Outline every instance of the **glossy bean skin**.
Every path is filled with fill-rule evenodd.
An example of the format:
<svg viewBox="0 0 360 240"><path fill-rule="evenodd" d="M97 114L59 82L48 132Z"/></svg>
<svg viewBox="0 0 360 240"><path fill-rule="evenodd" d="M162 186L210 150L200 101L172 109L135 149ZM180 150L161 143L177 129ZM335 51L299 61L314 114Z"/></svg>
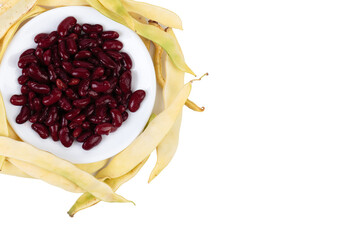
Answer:
<svg viewBox="0 0 360 240"><path fill-rule="evenodd" d="M76 24L74 27L73 32L78 35L80 35L82 30L82 28L80 24Z"/></svg>
<svg viewBox="0 0 360 240"><path fill-rule="evenodd" d="M36 112L40 112L42 110L43 106L39 98L36 97L32 99L32 102L30 102L30 108L36 111Z"/></svg>
<svg viewBox="0 0 360 240"><path fill-rule="evenodd" d="M128 118L128 113L126 111L122 113L122 118L124 123Z"/></svg>
<svg viewBox="0 0 360 240"><path fill-rule="evenodd" d="M92 81L91 83L91 87L94 91L98 93L101 92L106 92L110 87L110 83L107 81L100 81L102 82L96 81Z"/></svg>
<svg viewBox="0 0 360 240"><path fill-rule="evenodd" d="M72 106L69 100L65 97L61 97L58 103L59 107L62 109L66 111L70 111L72 108Z"/></svg>
<svg viewBox="0 0 360 240"><path fill-rule="evenodd" d="M43 63L43 58L44 50L41 48L37 48L35 52L35 54L36 58L40 61L39 62Z"/></svg>
<svg viewBox="0 0 360 240"><path fill-rule="evenodd" d="M59 101L62 95L62 94L61 90L60 90L56 88L54 88L48 96L43 97L42 102L45 106L49 106L53 104L54 104Z"/></svg>
<svg viewBox="0 0 360 240"><path fill-rule="evenodd" d="M41 34L37 34L34 39L35 44L36 43L38 43L43 39L45 38L49 35L47 33L39 33Z"/></svg>
<svg viewBox="0 0 360 240"><path fill-rule="evenodd" d="M56 81L57 77L57 75L55 71L54 65L49 64L51 65L48 66L48 70L49 80L53 82Z"/></svg>
<svg viewBox="0 0 360 240"><path fill-rule="evenodd" d="M119 51L123 48L123 44L119 41L115 40L108 40L104 42L102 46L103 50L108 51Z"/></svg>
<svg viewBox="0 0 360 240"><path fill-rule="evenodd" d="M31 78L39 82L45 82L45 83L49 81L49 78L46 72L39 68L39 66L34 64L31 64L28 69L28 73Z"/></svg>
<svg viewBox="0 0 360 240"><path fill-rule="evenodd" d="M128 109L132 112L136 112L139 108L141 103L144 99L146 95L145 91L141 90L136 90L131 96L128 105Z"/></svg>
<svg viewBox="0 0 360 240"><path fill-rule="evenodd" d="M18 67L22 69L29 66L31 64L37 64L38 62L38 60L36 56L32 55L26 55L19 59L18 63Z"/></svg>
<svg viewBox="0 0 360 240"><path fill-rule="evenodd" d="M97 55L101 63L105 65L105 66L113 69L116 68L117 65L106 53L102 52L98 52Z"/></svg>
<svg viewBox="0 0 360 240"><path fill-rule="evenodd" d="M61 143L62 143L64 147L68 148L72 145L74 140L72 136L70 134L69 128L65 127L62 127L59 131L59 139Z"/></svg>
<svg viewBox="0 0 360 240"><path fill-rule="evenodd" d="M73 65L76 67L81 68L85 68L91 70L95 68L95 66L94 65L90 63L85 61L75 60L74 62L73 60Z"/></svg>
<svg viewBox="0 0 360 240"><path fill-rule="evenodd" d="M54 31L52 32L47 36L46 37L41 39L38 44L39 47L45 49L49 48L51 46L56 43L56 42L58 38L58 32Z"/></svg>
<svg viewBox="0 0 360 240"><path fill-rule="evenodd" d="M30 92L30 88L28 86L24 85L21 87L21 94L26 95Z"/></svg>
<svg viewBox="0 0 360 240"><path fill-rule="evenodd" d="M83 51L80 51L77 53L76 54L74 57L75 60L81 60L89 58L93 55L92 54L90 51L86 50L81 50Z"/></svg>
<svg viewBox="0 0 360 240"><path fill-rule="evenodd" d="M98 42L94 39L81 39L78 44L79 49L82 50L89 48L99 47L97 46L99 46Z"/></svg>
<svg viewBox="0 0 360 240"><path fill-rule="evenodd" d="M105 105L109 104L113 102L116 102L114 98L110 95L104 95L97 99L96 100L95 102L96 106Z"/></svg>
<svg viewBox="0 0 360 240"><path fill-rule="evenodd" d="M85 108L91 101L91 99L89 98L85 98L81 99L75 100L73 102L73 106L75 106L77 108Z"/></svg>
<svg viewBox="0 0 360 240"><path fill-rule="evenodd" d="M82 80L79 84L78 88L78 92L81 97L83 97L87 95L88 95L90 85L90 81L89 79L86 79Z"/></svg>
<svg viewBox="0 0 360 240"><path fill-rule="evenodd" d="M61 128L69 126L68 125L69 121L63 116L60 120L60 126Z"/></svg>
<svg viewBox="0 0 360 240"><path fill-rule="evenodd" d="M80 124L76 122L73 121L69 123L68 128L71 130L73 130L81 125L82 124Z"/></svg>
<svg viewBox="0 0 360 240"><path fill-rule="evenodd" d="M59 118L58 109L55 107L53 106L49 108L49 110L47 118L44 123L46 124L44 125L50 126L54 125L58 119Z"/></svg>
<svg viewBox="0 0 360 240"><path fill-rule="evenodd" d="M32 129L39 134L39 136L43 139L47 139L49 136L49 131L45 125L38 123L33 123L32 125Z"/></svg>
<svg viewBox="0 0 360 240"><path fill-rule="evenodd" d="M49 110L49 107L45 107L41 112L39 115L39 117L38 122L42 123L47 119Z"/></svg>
<svg viewBox="0 0 360 240"><path fill-rule="evenodd" d="M130 71L128 70L121 75L121 76L119 80L119 86L122 92L124 93L128 93L131 89L132 76Z"/></svg>
<svg viewBox="0 0 360 240"><path fill-rule="evenodd" d="M105 72L105 69L102 67L96 67L91 76L91 80L97 80L103 76Z"/></svg>
<svg viewBox="0 0 360 240"><path fill-rule="evenodd" d="M73 17L68 17L62 21L59 25L57 30L60 36L63 37L67 36L70 32L71 29L74 28L77 23L77 20Z"/></svg>
<svg viewBox="0 0 360 240"><path fill-rule="evenodd" d="M49 66L51 64L52 60L52 53L51 49L49 49L45 51L43 55L43 63L47 66Z"/></svg>
<svg viewBox="0 0 360 240"><path fill-rule="evenodd" d="M123 57L121 53L116 51L106 51L107 54L113 59L117 62L118 62L122 61Z"/></svg>
<svg viewBox="0 0 360 240"><path fill-rule="evenodd" d="M59 135L58 133L60 128L60 124L58 123L54 123L56 124L51 125L49 128L50 135L53 140L54 142L55 140L55 142L59 140Z"/></svg>
<svg viewBox="0 0 360 240"><path fill-rule="evenodd" d="M37 123L39 118L39 113L34 113L36 114L31 115L28 121L31 123Z"/></svg>
<svg viewBox="0 0 360 240"><path fill-rule="evenodd" d="M119 38L119 34L117 32L113 31L105 31L101 33L101 37L102 39L111 40Z"/></svg>
<svg viewBox="0 0 360 240"><path fill-rule="evenodd" d="M31 112L29 107L28 106L24 106L22 107L20 112L16 118L16 123L21 124L25 123L30 117Z"/></svg>
<svg viewBox="0 0 360 240"><path fill-rule="evenodd" d="M80 124L85 121L86 117L84 114L81 114L72 119L72 123L73 122Z"/></svg>
<svg viewBox="0 0 360 240"><path fill-rule="evenodd" d="M28 81L27 84L28 87L33 91L37 93L43 94L47 94L50 93L50 89L51 90L49 86L45 84L41 84L33 81Z"/></svg>
<svg viewBox="0 0 360 240"><path fill-rule="evenodd" d="M79 142L85 142L92 134L92 132L90 131L83 131L77 138L76 140Z"/></svg>
<svg viewBox="0 0 360 240"><path fill-rule="evenodd" d="M82 148L85 150L89 150L95 147L96 146L101 142L102 138L100 135L97 135L95 134L88 137L88 139L83 143Z"/></svg>
<svg viewBox="0 0 360 240"><path fill-rule="evenodd" d="M90 77L90 71L88 69L84 68L75 68L71 73L72 76L76 78L78 78L85 79Z"/></svg>
<svg viewBox="0 0 360 240"><path fill-rule="evenodd" d="M69 88L65 91L66 96L71 100L74 100L79 99L79 95L78 97L77 93L75 93L73 89Z"/></svg>
<svg viewBox="0 0 360 240"><path fill-rule="evenodd" d="M64 115L66 119L71 120L73 119L80 114L81 110L82 109L74 109L70 111Z"/></svg>
<svg viewBox="0 0 360 240"><path fill-rule="evenodd" d="M108 123L102 123L104 124L100 124L95 127L95 134L100 135L109 135L112 131L114 127L112 124Z"/></svg>
<svg viewBox="0 0 360 240"><path fill-rule="evenodd" d="M61 65L61 61L60 56L58 51L58 47L55 45L51 48L52 54L52 61L55 67L60 67Z"/></svg>
<svg viewBox="0 0 360 240"><path fill-rule="evenodd" d="M62 64L62 67L65 71L66 72L70 74L72 73L73 69L74 69L72 64L70 63L72 62L64 61L60 64Z"/></svg>
<svg viewBox="0 0 360 240"><path fill-rule="evenodd" d="M85 129L89 129L91 126L90 122L86 121L84 121L81 125L82 128Z"/></svg>
<svg viewBox="0 0 360 240"><path fill-rule="evenodd" d="M75 39L71 38L69 38L66 40L66 44L67 48L69 54L73 55L77 53L78 49Z"/></svg>
<svg viewBox="0 0 360 240"><path fill-rule="evenodd" d="M93 104L91 105L84 110L84 114L88 117L94 113L96 108L97 107Z"/></svg>
<svg viewBox="0 0 360 240"><path fill-rule="evenodd" d="M64 41L63 41L59 43L58 48L59 54L61 58L65 61L68 61L70 59L70 55L66 47L66 45Z"/></svg>
<svg viewBox="0 0 360 240"><path fill-rule="evenodd" d="M69 82L70 78L66 72L61 68L56 68L55 71L59 79L60 79L66 83Z"/></svg>
<svg viewBox="0 0 360 240"><path fill-rule="evenodd" d="M78 127L74 129L73 133L73 137L75 138L79 137L83 130L82 127Z"/></svg>
<svg viewBox="0 0 360 240"><path fill-rule="evenodd" d="M115 109L111 109L110 112L112 119L112 125L117 128L121 126L123 121L122 116L122 112L121 114L120 110L113 108Z"/></svg>
<svg viewBox="0 0 360 240"><path fill-rule="evenodd" d="M63 90L67 89L67 87L66 83L64 83L61 79L57 79L56 81L56 85L58 89Z"/></svg>
<svg viewBox="0 0 360 240"><path fill-rule="evenodd" d="M18 82L20 85L24 85L29 79L30 78L25 76L21 76L18 78Z"/></svg>
<svg viewBox="0 0 360 240"><path fill-rule="evenodd" d="M101 33L103 31L103 27L102 26L98 24L92 25L88 24L85 24L82 26L82 30L86 33Z"/></svg>
<svg viewBox="0 0 360 240"><path fill-rule="evenodd" d="M121 54L123 58L122 59L122 63L125 68L129 70L130 68L131 70L133 63L132 65L132 61L130 57L127 53L123 52Z"/></svg>
<svg viewBox="0 0 360 240"><path fill-rule="evenodd" d="M26 104L27 103L27 99L26 96L20 95L13 95L10 99L11 104L15 105L16 106L22 106Z"/></svg>
<svg viewBox="0 0 360 240"><path fill-rule="evenodd" d="M81 80L77 78L74 78L70 79L70 81L68 83L69 86L74 86L79 84Z"/></svg>

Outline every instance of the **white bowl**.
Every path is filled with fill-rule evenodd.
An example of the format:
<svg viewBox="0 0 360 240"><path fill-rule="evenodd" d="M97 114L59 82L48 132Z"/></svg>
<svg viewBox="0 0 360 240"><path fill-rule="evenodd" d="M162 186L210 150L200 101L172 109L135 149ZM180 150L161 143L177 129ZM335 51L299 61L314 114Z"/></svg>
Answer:
<svg viewBox="0 0 360 240"><path fill-rule="evenodd" d="M109 158L117 154L125 148L140 134L147 122L151 114L154 105L156 94L156 81L155 74L151 57L145 46L137 34L128 28L104 16L93 8L87 7L73 6L75 7L64 7L55 9L45 12L26 23L16 34L7 49L0 66L0 90L3 96L8 120L15 131L22 140L38 148L52 153L61 158L77 164L95 162ZM146 91L146 96L138 111L134 113L129 113L129 117L117 131L107 136L104 136L100 144L89 151L82 150L82 144L75 141L71 148L66 148L59 142L55 142L50 138L43 140L31 127L31 123L17 124L15 120L21 108L10 103L11 96L15 94L20 94L20 86L16 80L21 74L21 69L18 68L17 63L20 55L27 49L37 47L33 40L36 34L44 32L47 33L56 30L59 23L68 16L74 16L80 24L86 23L103 25L104 30L112 30L117 31L120 35L119 40L123 42L124 46L122 51L127 52L133 60L132 77L132 90L142 89Z"/></svg>

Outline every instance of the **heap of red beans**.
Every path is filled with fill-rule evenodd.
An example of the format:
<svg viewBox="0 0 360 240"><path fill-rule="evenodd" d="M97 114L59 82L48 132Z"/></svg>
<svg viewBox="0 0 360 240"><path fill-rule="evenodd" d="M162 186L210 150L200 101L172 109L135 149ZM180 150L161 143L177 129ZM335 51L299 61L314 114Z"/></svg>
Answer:
<svg viewBox="0 0 360 240"><path fill-rule="evenodd" d="M101 25L93 25L87 24L79 25L74 17L68 17L61 22L57 30L48 34L44 33L38 34L34 40L37 45L36 49L28 49L20 57L18 65L22 70L22 74L18 79L21 89L21 94L12 96L10 100L13 105L22 106L21 110L16 119L17 124L22 124L28 121L32 122L32 129L38 133L41 138L45 139L51 136L54 141L59 141L66 147L70 147L75 140L82 143L83 149L89 150L100 143L103 135L107 135L117 130L128 117L127 111L136 112L145 97L145 93L142 89L132 92L131 88L132 72L131 74L132 62L128 54L120 51L123 47L122 42L118 41L119 34L114 31L104 31Z"/></svg>

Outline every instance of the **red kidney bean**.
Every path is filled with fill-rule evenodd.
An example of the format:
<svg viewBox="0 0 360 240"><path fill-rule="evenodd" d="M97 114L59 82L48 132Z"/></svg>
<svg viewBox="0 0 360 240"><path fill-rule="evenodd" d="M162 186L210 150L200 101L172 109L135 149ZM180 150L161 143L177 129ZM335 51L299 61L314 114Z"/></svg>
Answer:
<svg viewBox="0 0 360 240"><path fill-rule="evenodd" d="M84 121L81 125L82 128L85 129L89 129L91 126L90 122L86 121Z"/></svg>
<svg viewBox="0 0 360 240"><path fill-rule="evenodd" d="M50 126L54 125L58 119L59 117L58 111L57 107L53 106L49 108L48 116L44 123L46 124L44 125Z"/></svg>
<svg viewBox="0 0 360 240"><path fill-rule="evenodd" d="M74 129L73 133L73 137L75 138L79 137L83 130L82 127L78 127Z"/></svg>
<svg viewBox="0 0 360 240"><path fill-rule="evenodd" d="M53 124L53 125L49 127L50 135L53 140L54 141L58 141L59 139L59 134L58 134L60 127L59 123L57 123Z"/></svg>
<svg viewBox="0 0 360 240"><path fill-rule="evenodd" d="M34 123L33 125L32 123L32 128L34 131L38 133L41 138L46 139L49 137L49 131L45 125L38 123Z"/></svg>
<svg viewBox="0 0 360 240"><path fill-rule="evenodd" d="M29 79L29 77L25 76L21 76L18 78L18 82L20 85L24 85Z"/></svg>
<svg viewBox="0 0 360 240"><path fill-rule="evenodd" d="M81 110L82 109L74 109L70 111L64 115L66 119L71 120L73 119L80 114Z"/></svg>
<svg viewBox="0 0 360 240"><path fill-rule="evenodd" d="M128 118L128 113L126 111L122 113L122 118L124 123Z"/></svg>
<svg viewBox="0 0 360 240"><path fill-rule="evenodd" d="M60 68L56 68L55 71L58 76L62 81L66 82L66 83L70 81L70 78L64 70Z"/></svg>
<svg viewBox="0 0 360 240"><path fill-rule="evenodd" d="M10 99L11 104L15 105L16 106L22 106L26 104L27 102L27 98L23 95L13 95Z"/></svg>
<svg viewBox="0 0 360 240"><path fill-rule="evenodd" d="M22 107L20 112L16 118L16 123L21 124L25 123L30 117L31 112L29 107L25 105L25 106Z"/></svg>
<svg viewBox="0 0 360 240"><path fill-rule="evenodd" d="M67 40L68 39L77 40L78 39L78 35L76 33L72 33L68 35L66 39ZM75 42L76 47L77 49L77 46Z"/></svg>
<svg viewBox="0 0 360 240"><path fill-rule="evenodd" d="M114 51L106 51L107 54L113 59L117 62L120 62L123 58L123 57L120 52Z"/></svg>
<svg viewBox="0 0 360 240"><path fill-rule="evenodd" d="M145 98L146 94L144 90L136 90L131 96L128 104L128 108L131 112L135 112L139 109L140 105L144 98Z"/></svg>
<svg viewBox="0 0 360 240"><path fill-rule="evenodd" d="M55 67L59 67L61 66L61 62L58 50L58 46L56 45L55 45L51 48L52 54L52 61Z"/></svg>
<svg viewBox="0 0 360 240"><path fill-rule="evenodd" d="M31 115L28 121L31 123L37 123L39 118L39 113L34 113L36 114Z"/></svg>
<svg viewBox="0 0 360 240"><path fill-rule="evenodd" d="M77 23L77 20L73 17L68 17L65 19L59 24L58 29L57 29L60 36L63 37L67 36L70 32L72 28L73 29Z"/></svg>
<svg viewBox="0 0 360 240"><path fill-rule="evenodd" d="M49 110L49 107L45 107L41 112L39 115L39 117L38 122L42 123L47 119Z"/></svg>
<svg viewBox="0 0 360 240"><path fill-rule="evenodd" d="M56 82L57 76L57 75L55 71L54 65L49 65L48 68L48 73L50 81L54 82L55 80Z"/></svg>
<svg viewBox="0 0 360 240"><path fill-rule="evenodd" d="M103 93L107 94L111 94L113 92L117 85L118 81L118 79L113 77L111 78L108 79L108 80L110 84L110 88L106 91Z"/></svg>
<svg viewBox="0 0 360 240"><path fill-rule="evenodd" d="M64 41L62 42L60 42L58 46L58 49L60 57L65 61L69 60L70 58L70 54L69 54Z"/></svg>
<svg viewBox="0 0 360 240"><path fill-rule="evenodd" d="M85 121L86 117L84 114L81 114L79 115L74 118L73 118L72 122L74 122L80 124Z"/></svg>
<svg viewBox="0 0 360 240"><path fill-rule="evenodd" d="M97 55L99 59L102 64L109 68L113 68L112 69L116 68L117 65L106 53L102 52L98 52Z"/></svg>
<svg viewBox="0 0 360 240"><path fill-rule="evenodd" d="M98 39L98 34L94 32L90 33L89 32L89 37L93 39Z"/></svg>
<svg viewBox="0 0 360 240"><path fill-rule="evenodd" d="M73 32L78 35L80 35L82 30L82 28L80 24L76 24L74 27Z"/></svg>
<svg viewBox="0 0 360 240"><path fill-rule="evenodd" d="M123 121L121 112L117 109L111 109L110 112L112 119L112 125L117 128L121 126Z"/></svg>
<svg viewBox="0 0 360 240"><path fill-rule="evenodd" d="M41 34L37 34L34 39L35 44L36 43L39 43L40 41L48 36L48 34L44 33L39 33Z"/></svg>
<svg viewBox="0 0 360 240"><path fill-rule="evenodd" d="M104 42L102 46L103 50L107 51L110 50L119 51L123 48L123 44L120 41L116 40L108 40Z"/></svg>
<svg viewBox="0 0 360 240"><path fill-rule="evenodd" d="M74 59L78 60L90 58L92 55L90 51L86 50L81 50L83 51L80 51L77 53L76 54L74 57Z"/></svg>
<svg viewBox="0 0 360 240"><path fill-rule="evenodd" d="M41 48L46 49L53 45L54 44L55 44L58 39L58 32L54 31L52 32L47 36L46 37L41 39L42 40L39 40L38 46Z"/></svg>
<svg viewBox="0 0 360 240"><path fill-rule="evenodd" d="M97 99L96 99L95 103L97 105L95 106L106 105L112 102L116 102L114 98L110 95L106 95L102 96Z"/></svg>
<svg viewBox="0 0 360 240"><path fill-rule="evenodd" d="M50 93L50 89L51 90L49 86L45 84L41 84L33 81L28 81L27 84L28 87L33 91L37 93L43 94L47 94Z"/></svg>
<svg viewBox="0 0 360 240"><path fill-rule="evenodd" d="M35 49L31 48L32 49L28 49L21 54L19 58L20 59L25 56L30 55L34 55L35 51Z"/></svg>
<svg viewBox="0 0 360 240"><path fill-rule="evenodd" d="M93 25L87 24L83 24L82 29L85 33L101 33L103 31L103 27L101 25L97 24Z"/></svg>
<svg viewBox="0 0 360 240"><path fill-rule="evenodd" d="M90 77L90 73L88 69L84 68L76 68L72 71L71 75L76 78L80 78L85 79Z"/></svg>
<svg viewBox="0 0 360 240"><path fill-rule="evenodd" d="M29 92L28 96L28 100L31 104L32 101L36 96L35 92Z"/></svg>
<svg viewBox="0 0 360 240"><path fill-rule="evenodd" d="M95 69L92 74L91 77L92 80L96 80L103 76L105 72L105 69L102 67L99 67L95 68Z"/></svg>
<svg viewBox="0 0 360 240"><path fill-rule="evenodd" d="M25 76L29 76L29 73L28 68L24 68L23 70L22 68L22 75Z"/></svg>
<svg viewBox="0 0 360 240"><path fill-rule="evenodd" d="M20 68L24 68L29 66L31 64L37 64L38 62L38 58L37 60L36 56L32 55L26 55L19 59L18 63L18 67Z"/></svg>
<svg viewBox="0 0 360 240"><path fill-rule="evenodd" d="M83 131L77 138L76 140L79 142L85 142L92 134L92 132L90 131Z"/></svg>
<svg viewBox="0 0 360 240"><path fill-rule="evenodd" d="M44 50L41 48L37 48L35 52L35 55L40 62L43 63L43 58Z"/></svg>
<svg viewBox="0 0 360 240"><path fill-rule="evenodd" d="M26 95L30 92L30 88L28 86L24 85L21 87L21 94Z"/></svg>
<svg viewBox="0 0 360 240"><path fill-rule="evenodd" d="M84 98L82 99L75 100L74 99L73 104L76 108L85 108L91 101L91 99L89 98Z"/></svg>
<svg viewBox="0 0 360 240"><path fill-rule="evenodd" d="M56 81L56 85L60 90L64 90L68 87L67 86L61 79L57 79Z"/></svg>
<svg viewBox="0 0 360 240"><path fill-rule="evenodd" d="M68 125L68 120L63 116L62 115L60 122L60 126L63 127L67 127Z"/></svg>
<svg viewBox="0 0 360 240"><path fill-rule="evenodd" d="M98 125L96 124L99 124L104 123L102 122L104 121L96 116L92 115L93 116L88 117L88 121L89 119L90 123Z"/></svg>
<svg viewBox="0 0 360 240"><path fill-rule="evenodd" d="M99 66L100 65L100 61L98 59L94 58L91 58L87 59L87 61L95 65L95 66Z"/></svg>
<svg viewBox="0 0 360 240"><path fill-rule="evenodd" d="M68 128L72 130L80 126L80 124L72 121L71 123L70 121L70 125L69 123Z"/></svg>
<svg viewBox="0 0 360 240"><path fill-rule="evenodd" d="M88 95L90 97L94 99L97 99L98 98L100 94L92 90L89 90Z"/></svg>
<svg viewBox="0 0 360 240"><path fill-rule="evenodd" d="M43 106L39 98L36 97L35 99L34 97L30 103L30 108L31 108L37 112L40 112L42 110ZM32 104L32 108L31 106Z"/></svg>
<svg viewBox="0 0 360 240"><path fill-rule="evenodd" d="M84 110L84 113L87 117L91 115L95 112L96 106L93 104L91 105Z"/></svg>
<svg viewBox="0 0 360 240"><path fill-rule="evenodd" d="M108 123L102 123L104 124L100 124L96 126L94 132L96 133L94 134L103 135L109 135L112 130L115 127L112 124Z"/></svg>
<svg viewBox="0 0 360 240"><path fill-rule="evenodd" d="M60 64L62 64L62 67L65 71L66 72L70 74L72 73L73 69L73 65L70 63L72 62L64 61Z"/></svg>
<svg viewBox="0 0 360 240"><path fill-rule="evenodd" d="M83 80L79 83L78 90L79 95L83 97L87 95L88 95L90 83L90 80L89 79L85 79Z"/></svg>
<svg viewBox="0 0 360 240"><path fill-rule="evenodd" d="M49 49L45 51L43 55L43 59L42 59L44 64L47 66L49 66L51 64L52 58L52 53L51 49Z"/></svg>
<svg viewBox="0 0 360 240"><path fill-rule="evenodd" d="M117 32L113 31L105 31L101 33L101 38L106 39L115 39L119 38L119 34Z"/></svg>
<svg viewBox="0 0 360 240"><path fill-rule="evenodd" d="M131 89L132 76L130 71L128 70L124 72L121 76L119 80L119 85L122 92L126 93L130 91Z"/></svg>
<svg viewBox="0 0 360 240"><path fill-rule="evenodd" d="M62 97L62 99L61 97L58 103L60 108L66 111L70 111L72 108L72 106L70 102L66 97Z"/></svg>
<svg viewBox="0 0 360 240"><path fill-rule="evenodd" d="M70 100L74 100L79 99L79 96L75 93L73 89L69 88L65 91L65 93Z"/></svg>
<svg viewBox="0 0 360 240"><path fill-rule="evenodd" d="M95 110L95 115L100 119L104 119L106 117L108 109L106 105L100 105L102 106L98 106Z"/></svg>
<svg viewBox="0 0 360 240"><path fill-rule="evenodd" d="M65 127L62 127L59 131L59 137L60 141L63 145L64 146L68 148L69 147L72 145L74 140L72 136L70 136L70 133L69 128Z"/></svg>
<svg viewBox="0 0 360 240"><path fill-rule="evenodd" d="M31 64L28 69L29 77L30 77L35 80L41 82L48 82L49 80L49 78L46 72L39 68L39 66L34 64Z"/></svg>
<svg viewBox="0 0 360 240"><path fill-rule="evenodd" d="M78 50L77 47L77 45L75 39L71 38L69 38L66 40L66 44L68 52L69 53L72 55L76 54ZM76 35L75 35L76 37L78 36Z"/></svg>
<svg viewBox="0 0 360 240"><path fill-rule="evenodd" d="M123 58L122 61L123 64L125 68L129 70L130 69L132 68L132 61L130 57L127 53L123 52L121 54Z"/></svg>
<svg viewBox="0 0 360 240"><path fill-rule="evenodd" d="M122 113L126 111L126 107L124 105L120 105L118 108L118 110Z"/></svg>
<svg viewBox="0 0 360 240"><path fill-rule="evenodd" d="M88 62L76 60L74 62L73 60L73 65L76 67L89 69L91 70L95 68L96 67L92 64Z"/></svg>
<svg viewBox="0 0 360 240"><path fill-rule="evenodd" d="M59 101L62 95L62 94L61 90L60 90L56 88L54 88L48 96L43 97L42 102L45 106L49 106L53 104L54 104Z"/></svg>
<svg viewBox="0 0 360 240"><path fill-rule="evenodd" d="M91 83L91 87L94 91L98 93L101 92L106 92L110 87L110 83L107 81L101 81L103 82L96 81L92 81Z"/></svg>
<svg viewBox="0 0 360 240"><path fill-rule="evenodd" d="M89 48L99 47L98 46L98 42L94 39L81 39L78 44L79 49L82 50Z"/></svg>
<svg viewBox="0 0 360 240"><path fill-rule="evenodd" d="M96 54L102 51L103 50L99 47L94 47L90 49L91 52L95 54Z"/></svg>
<svg viewBox="0 0 360 240"><path fill-rule="evenodd" d="M82 148L85 150L89 150L93 148L99 144L101 142L102 138L100 135L95 135L97 134L93 135L92 135L83 143Z"/></svg>
<svg viewBox="0 0 360 240"><path fill-rule="evenodd" d="M69 86L74 86L79 84L80 83L80 79L76 78L72 78L68 83Z"/></svg>

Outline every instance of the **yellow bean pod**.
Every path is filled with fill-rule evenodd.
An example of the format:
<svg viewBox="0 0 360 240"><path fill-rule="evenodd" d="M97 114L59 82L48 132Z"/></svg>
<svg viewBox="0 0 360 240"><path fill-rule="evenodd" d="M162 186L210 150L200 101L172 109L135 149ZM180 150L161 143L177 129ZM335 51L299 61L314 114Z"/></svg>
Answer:
<svg viewBox="0 0 360 240"><path fill-rule="evenodd" d="M105 166L110 159L106 159L104 160L92 163L82 164L74 164L75 166L84 171L91 174L95 173Z"/></svg>
<svg viewBox="0 0 360 240"><path fill-rule="evenodd" d="M7 125L6 113L3 99L1 93L0 94L0 136L5 136L5 137L9 136L8 123ZM1 156L0 154L0 172L1 170L5 160L5 156Z"/></svg>
<svg viewBox="0 0 360 240"><path fill-rule="evenodd" d="M8 134L9 132L8 137L10 138L18 141L22 141L20 138L15 132L12 128L10 124L6 125L8 126Z"/></svg>
<svg viewBox="0 0 360 240"><path fill-rule="evenodd" d="M166 26L173 28L180 29L182 30L182 22L179 16L175 13L171 11L161 7L142 2L139 2L131 0L122 0L124 6L127 10L127 11L136 13L141 15L147 18L158 22Z"/></svg>
<svg viewBox="0 0 360 240"><path fill-rule="evenodd" d="M121 16L125 21L127 26L131 29L134 30L134 21L133 19L125 8L121 1L122 0L98 0L102 5L108 9L109 9Z"/></svg>
<svg viewBox="0 0 360 240"><path fill-rule="evenodd" d="M2 170L0 172L2 174L10 175L20 177L28 178L32 178L32 177L22 171L9 162L10 161L5 160L3 166Z"/></svg>
<svg viewBox="0 0 360 240"><path fill-rule="evenodd" d="M37 5L38 5L49 8L59 7L68 6L89 6L88 2L85 0L60 0L62 1L56 0L39 0L37 1Z"/></svg>
<svg viewBox="0 0 360 240"><path fill-rule="evenodd" d="M64 177L73 182L86 192L88 192L100 199L109 202L129 202L128 200L114 193L108 185L98 180L91 175L79 169L72 164L53 155L47 152L37 149L31 145L23 142L16 141L6 137L0 137L0 155L20 160L34 165ZM21 151L17 150L21 149Z"/></svg>
<svg viewBox="0 0 360 240"><path fill-rule="evenodd" d="M186 100L191 92L192 82L190 82L185 85L172 103L152 121L151 121L146 129L125 149L122 152L115 156L109 164L97 174L97 178L116 178L123 175L135 167L153 151L166 135L174 124L185 103Z"/></svg>

